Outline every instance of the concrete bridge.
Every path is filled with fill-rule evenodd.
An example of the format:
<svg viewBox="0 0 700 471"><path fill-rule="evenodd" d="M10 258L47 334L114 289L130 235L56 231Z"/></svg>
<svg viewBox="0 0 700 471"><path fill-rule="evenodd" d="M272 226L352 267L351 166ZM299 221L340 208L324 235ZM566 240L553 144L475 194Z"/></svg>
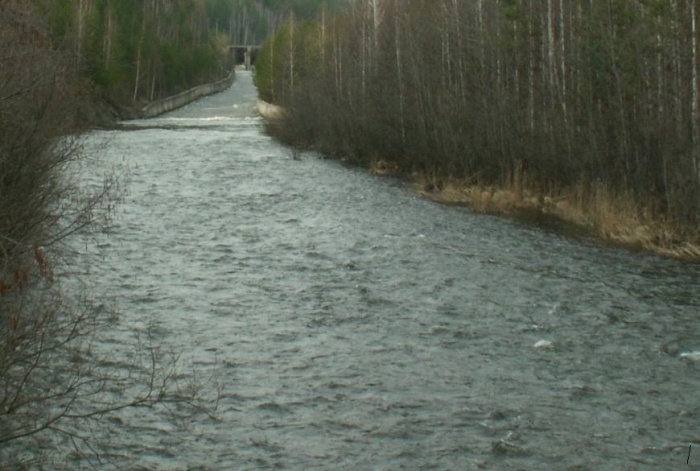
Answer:
<svg viewBox="0 0 700 471"><path fill-rule="evenodd" d="M235 64L242 64L245 66L246 70L250 70L251 66L254 62L258 51L263 45L230 45L229 49L234 56L234 60Z"/></svg>

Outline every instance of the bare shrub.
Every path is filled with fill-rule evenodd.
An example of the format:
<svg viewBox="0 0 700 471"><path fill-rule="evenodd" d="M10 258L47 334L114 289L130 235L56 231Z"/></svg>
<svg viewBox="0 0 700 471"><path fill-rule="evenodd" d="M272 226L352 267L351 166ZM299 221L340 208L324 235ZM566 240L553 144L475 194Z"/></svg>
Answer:
<svg viewBox="0 0 700 471"><path fill-rule="evenodd" d="M100 188L88 193L66 179L66 168L81 157L81 122L90 105L89 95L64 55L54 49L27 1L4 0L0 1L0 196L0 468L18 469L40 467L71 450L94 464L101 462L97 443L104 416L128 408L177 403L180 410L201 411L200 389L196 385L178 383L178 356L155 342L147 332L136 338L128 359L113 359L112 354L100 339L114 324L114 311L92 298L87 290L82 295L67 289L56 276L61 263L61 243L74 233L99 227L98 217L104 217L115 200L116 181L108 177Z"/></svg>

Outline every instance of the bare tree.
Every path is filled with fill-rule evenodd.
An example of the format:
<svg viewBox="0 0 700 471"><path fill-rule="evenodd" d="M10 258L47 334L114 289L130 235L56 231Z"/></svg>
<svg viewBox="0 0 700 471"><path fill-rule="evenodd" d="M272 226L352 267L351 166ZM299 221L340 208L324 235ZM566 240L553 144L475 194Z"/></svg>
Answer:
<svg viewBox="0 0 700 471"><path fill-rule="evenodd" d="M577 199L584 226L595 219L590 210L601 195L621 214L632 214L630 224L642 229L657 228L649 243L673 247L683 243L700 243L697 227L700 220L700 12L696 0L568 2L561 0L404 0L355 0L330 22L322 15L318 34L333 51L332 59L319 61L312 74L298 75L293 88L304 100L296 110L295 103L284 103L289 117L278 129L287 128L286 135L302 134L307 142L320 135L324 151L368 163L378 156L394 159L405 174L427 171L439 179L462 179L489 187L515 185L526 173L530 191L540 195L539 201ZM309 56L301 40L296 58ZM257 71L264 76L266 63Z"/></svg>

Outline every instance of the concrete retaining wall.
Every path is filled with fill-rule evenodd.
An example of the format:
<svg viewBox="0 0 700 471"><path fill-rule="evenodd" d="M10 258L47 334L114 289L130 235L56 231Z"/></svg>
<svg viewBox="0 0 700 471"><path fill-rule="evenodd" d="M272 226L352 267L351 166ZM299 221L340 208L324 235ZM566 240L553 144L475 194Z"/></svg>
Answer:
<svg viewBox="0 0 700 471"><path fill-rule="evenodd" d="M136 110L134 119L152 118L167 112L177 109L190 103L204 96L220 92L231 86L234 78L234 71L228 77L220 81L199 86L193 88L174 96L152 102L140 110Z"/></svg>

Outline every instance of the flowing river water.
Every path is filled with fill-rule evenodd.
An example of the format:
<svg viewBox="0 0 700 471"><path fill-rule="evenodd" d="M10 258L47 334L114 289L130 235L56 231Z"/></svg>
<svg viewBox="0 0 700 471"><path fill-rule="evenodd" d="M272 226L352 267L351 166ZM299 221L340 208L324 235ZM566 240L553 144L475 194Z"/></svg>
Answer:
<svg viewBox="0 0 700 471"><path fill-rule="evenodd" d="M98 290L115 298L120 312L118 323L131 327L150 323L160 342L176 349L187 366L179 374L217 385L218 405L213 411L174 422L156 410L123 410L109 421L118 424L103 452L117 459L116 469L222 470L277 469L419 470L520 469L654 470L700 468L700 363L691 352L700 351L700 266L567 237L555 231L419 199L408 185L308 153L294 161L289 150L266 135L255 111L256 92L249 73L240 71L231 89L154 120L130 122L123 129L93 132L87 141L92 160L84 181L95 183L100 171L116 164L127 170L124 199L108 232L81 242ZM117 327L113 343L115 362L123 354Z"/></svg>

